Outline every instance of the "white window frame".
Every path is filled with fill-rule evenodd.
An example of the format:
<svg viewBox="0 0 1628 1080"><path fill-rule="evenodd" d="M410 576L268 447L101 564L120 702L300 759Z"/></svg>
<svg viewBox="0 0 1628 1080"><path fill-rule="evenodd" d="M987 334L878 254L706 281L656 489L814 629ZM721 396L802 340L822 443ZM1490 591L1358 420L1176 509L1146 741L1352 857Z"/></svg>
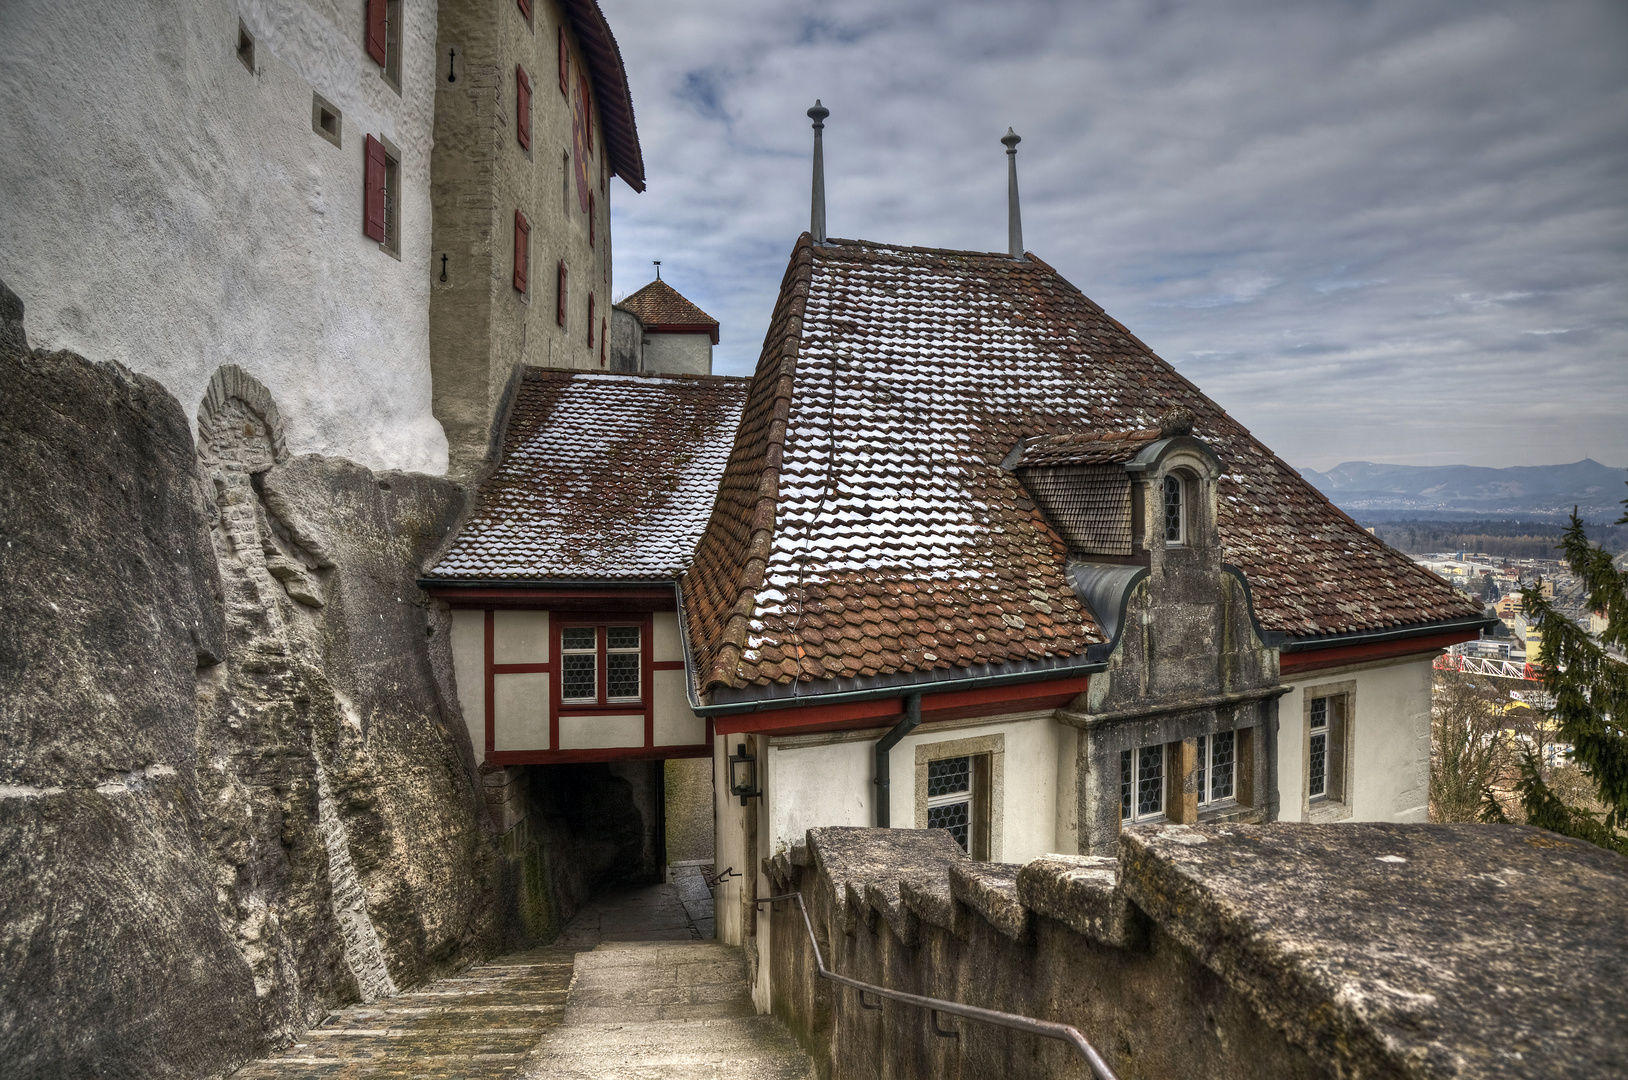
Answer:
<svg viewBox="0 0 1628 1080"><path fill-rule="evenodd" d="M1203 807L1220 806L1236 802L1238 783L1238 741L1236 729L1197 736L1196 742L1195 769L1197 774L1198 804ZM1228 794L1217 798L1213 796L1215 758L1217 739L1226 735L1230 744L1230 759L1227 763L1230 781Z"/></svg>
<svg viewBox="0 0 1628 1080"><path fill-rule="evenodd" d="M627 625L609 625L605 627L606 638L605 647L606 660L605 681L605 699L607 703L622 703L639 702L643 700L642 687L643 674L642 665L642 651L643 645L642 628L639 624ZM613 656L633 655L635 661L636 689L632 695L614 696L610 694L611 661ZM633 645L629 647L625 646L613 647L610 638L612 630L632 630L635 636Z"/></svg>
<svg viewBox="0 0 1628 1080"><path fill-rule="evenodd" d="M966 787L961 790L935 795L928 794L926 802L929 818L932 810L962 803L966 804L966 821L967 839L962 848L970 853L975 839L977 805L975 794L977 785L974 755L967 753L929 759L928 764L929 779L932 766L943 762L966 761Z"/></svg>
<svg viewBox="0 0 1628 1080"><path fill-rule="evenodd" d="M1127 824L1167 820L1167 814L1170 789L1170 749L1168 744L1154 744L1121 750L1121 822ZM1140 807L1140 773L1143 754L1151 750L1157 750L1160 756L1160 784L1159 805L1156 811L1143 812ZM1127 782L1125 768L1128 753L1130 766L1129 777Z"/></svg>
<svg viewBox="0 0 1628 1080"><path fill-rule="evenodd" d="M599 643L597 626L561 626L560 635L560 689L562 705L591 705L599 703L599 677L598 661ZM566 697L566 656L588 655L592 661L591 693L585 697ZM588 647L571 647L566 644L566 636L573 631L585 631L589 633L592 642Z"/></svg>

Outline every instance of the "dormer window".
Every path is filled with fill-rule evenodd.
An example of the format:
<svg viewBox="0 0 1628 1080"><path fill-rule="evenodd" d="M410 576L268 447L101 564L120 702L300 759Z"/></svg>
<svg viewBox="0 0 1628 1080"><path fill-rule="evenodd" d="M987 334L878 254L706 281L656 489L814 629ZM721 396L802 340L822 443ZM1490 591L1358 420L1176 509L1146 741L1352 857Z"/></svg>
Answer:
<svg viewBox="0 0 1628 1080"><path fill-rule="evenodd" d="M1163 498L1165 537L1167 546L1180 546L1186 544L1186 510L1185 485L1180 477L1175 475L1167 475L1163 482Z"/></svg>

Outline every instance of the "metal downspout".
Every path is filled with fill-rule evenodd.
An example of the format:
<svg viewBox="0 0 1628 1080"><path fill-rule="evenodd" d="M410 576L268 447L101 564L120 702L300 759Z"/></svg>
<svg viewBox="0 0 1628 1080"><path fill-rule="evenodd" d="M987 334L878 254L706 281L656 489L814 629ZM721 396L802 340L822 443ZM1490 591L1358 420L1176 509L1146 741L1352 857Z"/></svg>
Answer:
<svg viewBox="0 0 1628 1080"><path fill-rule="evenodd" d="M889 755L892 748L921 723L921 693L912 693L904 698L906 716L875 744L874 784L876 789L876 826L880 828L890 828L890 784Z"/></svg>

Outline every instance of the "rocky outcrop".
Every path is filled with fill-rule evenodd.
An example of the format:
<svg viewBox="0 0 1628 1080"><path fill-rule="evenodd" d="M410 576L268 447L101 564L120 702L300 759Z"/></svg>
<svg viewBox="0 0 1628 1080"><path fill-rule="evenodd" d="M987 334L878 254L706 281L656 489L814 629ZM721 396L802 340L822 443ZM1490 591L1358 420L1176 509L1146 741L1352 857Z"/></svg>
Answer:
<svg viewBox="0 0 1628 1080"><path fill-rule="evenodd" d="M1124 832L1117 858L1049 855L1021 867L975 862L943 831L823 828L764 864L776 894L798 893L829 970L878 986L1075 1026L1121 1076L1391 1078L1615 1077L1628 1053L1621 961L1628 945L1620 898L1628 887L1628 860L1590 845L1523 826L1231 824L1137 826ZM775 903L771 931L771 1005L828 1074L839 1078L981 1076L1023 1078L1090 1076L1085 1060L1062 1042L877 1000L818 977L808 931L793 902Z"/></svg>
<svg viewBox="0 0 1628 1080"><path fill-rule="evenodd" d="M181 406L156 382L115 365L26 350L16 298L0 287L0 835L0 1054L9 1077L217 1075L297 1034L336 1003L392 992L496 948L502 937L499 863L453 691L446 622L413 584L421 564L462 510L463 490L440 478L371 471L344 460L286 457L274 401L248 374L229 366L218 372L200 411L196 444Z"/></svg>

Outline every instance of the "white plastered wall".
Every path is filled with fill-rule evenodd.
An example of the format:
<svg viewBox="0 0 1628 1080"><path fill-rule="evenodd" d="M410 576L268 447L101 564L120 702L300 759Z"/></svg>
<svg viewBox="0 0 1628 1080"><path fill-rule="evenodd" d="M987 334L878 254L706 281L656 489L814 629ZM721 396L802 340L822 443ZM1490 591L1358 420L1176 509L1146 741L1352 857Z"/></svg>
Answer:
<svg viewBox="0 0 1628 1080"><path fill-rule="evenodd" d="M643 338L641 363L643 371L697 374L712 374L712 347L709 335L697 333L646 333Z"/></svg>
<svg viewBox="0 0 1628 1080"><path fill-rule="evenodd" d="M344 456L370 467L445 472L447 442L431 411L427 305L431 272L429 158L433 137L437 0L403 0L402 92L389 87L363 46L364 3L303 0L156 0L135 4L62 3L58 0L6 0L0 9L0 201L0 278L25 302L30 345L119 362L157 379L193 414L215 369L235 363L268 387L281 412L289 451ZM401 259L362 234L364 135L385 137L401 154ZM312 131L313 91L343 113L341 148ZM255 38L256 73L250 73L236 55L239 17Z"/></svg>
<svg viewBox="0 0 1628 1080"><path fill-rule="evenodd" d="M1428 819L1428 791L1430 740L1431 671L1435 653L1369 665L1326 669L1283 679L1292 689L1280 699L1278 757L1279 821L1306 821L1305 775L1306 725L1304 716L1306 691L1329 685L1355 682L1354 721L1348 779L1352 795L1348 814L1341 813L1338 820L1420 822Z"/></svg>
<svg viewBox="0 0 1628 1080"><path fill-rule="evenodd" d="M484 611L455 609L452 613L451 648L459 702L477 763L484 761L485 749L484 721L485 711Z"/></svg>

